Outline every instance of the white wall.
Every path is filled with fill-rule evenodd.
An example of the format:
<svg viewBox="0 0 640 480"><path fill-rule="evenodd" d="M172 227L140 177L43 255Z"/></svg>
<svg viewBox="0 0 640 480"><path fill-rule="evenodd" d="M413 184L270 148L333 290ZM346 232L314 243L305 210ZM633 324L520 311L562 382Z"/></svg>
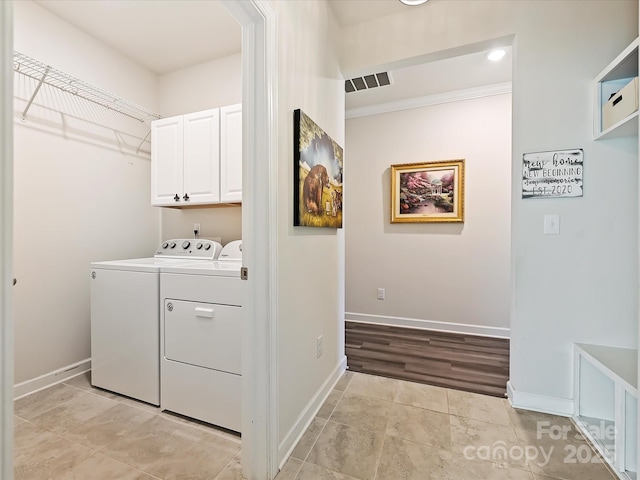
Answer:
<svg viewBox="0 0 640 480"><path fill-rule="evenodd" d="M160 113L165 117L199 111L242 102L242 61L241 54L237 54L196 65L160 76L159 83ZM242 238L242 209L238 206L179 209L162 208L162 238L192 237L194 223L201 223L201 237L220 237L223 244Z"/></svg>
<svg viewBox="0 0 640 480"><path fill-rule="evenodd" d="M282 461L315 412L314 407L330 386L326 384L338 371L344 359L343 341L344 329L342 323L344 309L342 287L342 247L344 239L341 230L293 227L293 111L300 107L339 144L344 146L344 84L338 68L336 23L326 1L274 1L278 17L279 68L278 111L278 180L281 185L278 206L277 254L278 258L278 307L277 332L279 436L279 454ZM316 338L321 335L324 339L324 355L316 360Z"/></svg>
<svg viewBox="0 0 640 480"><path fill-rule="evenodd" d="M15 349L15 382L20 383L80 361L90 357L89 262L99 260L147 256L158 245L159 215L150 205L150 165L148 157L131 155L87 138L65 137L60 123L43 130L28 115L26 122L15 121L14 193L14 268L18 283L14 289ZM15 50L153 110L156 106L156 77L30 1L15 2ZM34 103L47 102L42 96Z"/></svg>
<svg viewBox="0 0 640 480"><path fill-rule="evenodd" d="M165 117L189 113L242 102L242 55L238 54L217 59L162 75L158 77L159 111Z"/></svg>
<svg viewBox="0 0 640 480"><path fill-rule="evenodd" d="M341 54L343 70L349 73L413 57L434 55L439 51L514 34L512 196L511 383L519 403L567 412L571 407L572 389L571 351L573 341L635 347L637 343L637 185L638 161L637 138L592 141L592 79L638 35L638 1L461 1L454 2L430 2L424 6L388 18L361 24L344 30ZM583 148L585 156L584 197L572 199L521 200L521 163L523 153L567 148ZM561 218L561 235L544 237L542 229L544 213L559 213ZM613 175L615 185L610 189L602 188Z"/></svg>
<svg viewBox="0 0 640 480"><path fill-rule="evenodd" d="M486 97L347 120L348 169L351 173L345 198L349 222L346 232L346 319L486 334L508 335L509 315L511 164L511 94ZM465 224L390 224L390 164L465 159L464 199L465 207ZM386 299L382 301L376 299L377 287L386 289Z"/></svg>

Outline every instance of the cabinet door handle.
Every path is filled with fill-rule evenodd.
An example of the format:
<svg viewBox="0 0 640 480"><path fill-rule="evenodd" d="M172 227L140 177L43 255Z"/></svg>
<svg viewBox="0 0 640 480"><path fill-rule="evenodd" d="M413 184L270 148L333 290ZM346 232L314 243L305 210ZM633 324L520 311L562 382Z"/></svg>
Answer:
<svg viewBox="0 0 640 480"><path fill-rule="evenodd" d="M188 202L189 198L188 194L185 193L185 196L184 194L183 198L186 202L187 200Z"/></svg>
<svg viewBox="0 0 640 480"><path fill-rule="evenodd" d="M178 194L177 194L173 197L174 201L179 202L180 200L180 196L179 198Z"/></svg>
<svg viewBox="0 0 640 480"><path fill-rule="evenodd" d="M195 313L196 317L213 318L211 319L215 318L215 314L214 309L208 308L196 307L195 309Z"/></svg>

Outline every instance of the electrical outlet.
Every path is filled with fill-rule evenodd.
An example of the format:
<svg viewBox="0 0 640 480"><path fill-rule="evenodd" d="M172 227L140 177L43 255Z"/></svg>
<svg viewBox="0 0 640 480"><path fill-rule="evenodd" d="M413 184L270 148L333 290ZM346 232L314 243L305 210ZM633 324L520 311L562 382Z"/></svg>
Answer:
<svg viewBox="0 0 640 480"><path fill-rule="evenodd" d="M317 337L316 349L317 351L317 357L318 359L322 356L323 352L323 336L321 335Z"/></svg>
<svg viewBox="0 0 640 480"><path fill-rule="evenodd" d="M197 237L200 233L200 223L194 223L193 227L194 235Z"/></svg>
<svg viewBox="0 0 640 480"><path fill-rule="evenodd" d="M378 288L377 291L377 299L380 300L384 300L385 298L385 289L383 288Z"/></svg>

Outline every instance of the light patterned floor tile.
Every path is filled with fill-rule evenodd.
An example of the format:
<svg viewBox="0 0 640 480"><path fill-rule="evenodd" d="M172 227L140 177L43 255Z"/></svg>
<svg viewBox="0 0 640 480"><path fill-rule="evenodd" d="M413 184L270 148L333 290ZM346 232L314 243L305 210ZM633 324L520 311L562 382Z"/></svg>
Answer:
<svg viewBox="0 0 640 480"><path fill-rule="evenodd" d="M232 459L218 476L215 477L215 480L244 480L244 477L242 477L241 456L239 453L237 456Z"/></svg>
<svg viewBox="0 0 640 480"><path fill-rule="evenodd" d="M348 370L346 370L336 384L334 388L334 390L343 391L347 388L350 382L355 375L355 373Z"/></svg>
<svg viewBox="0 0 640 480"><path fill-rule="evenodd" d="M170 452L185 439L194 438L199 433L156 415L152 415L152 417L139 425L124 436L100 450L104 454L121 461L133 467L151 473L148 468Z"/></svg>
<svg viewBox="0 0 640 480"><path fill-rule="evenodd" d="M373 480L375 475L376 461L381 451L384 439L384 434L374 432L329 421L307 457L307 461L334 471L365 480Z"/></svg>
<svg viewBox="0 0 640 480"><path fill-rule="evenodd" d="M331 421L344 424L366 429L377 432L384 433L394 405L390 402L373 397L353 394L347 391L342 397L335 408L330 418Z"/></svg>
<svg viewBox="0 0 640 480"><path fill-rule="evenodd" d="M517 436L512 426L499 425L451 415L450 417L452 452L458 454L462 454L465 458L472 459L476 458L493 461L505 466L529 469Z"/></svg>
<svg viewBox="0 0 640 480"><path fill-rule="evenodd" d="M99 396L89 393L74 398L54 408L35 417L31 421L36 425L59 434L62 434L68 430L81 426L96 416L118 405L118 402Z"/></svg>
<svg viewBox="0 0 640 480"><path fill-rule="evenodd" d="M223 438L219 436L202 432L189 432L192 436L185 438L165 455L144 470L149 473L165 480L180 480L186 478L190 480L209 480L220 474L240 451L240 446L235 442Z"/></svg>
<svg viewBox="0 0 640 480"><path fill-rule="evenodd" d="M339 390L334 389L330 393L320 409L316 416L324 419L329 419L336 406L343 395L344 392Z"/></svg>
<svg viewBox="0 0 640 480"><path fill-rule="evenodd" d="M61 435L65 438L93 449L100 449L115 442L119 439L129 436L138 426L154 417L154 415L150 413L119 403L113 407L96 415L85 422L69 428Z"/></svg>
<svg viewBox="0 0 640 480"><path fill-rule="evenodd" d="M294 449L291 455L294 458L304 460L315 443L327 422L326 420L319 418L315 418Z"/></svg>
<svg viewBox="0 0 640 480"><path fill-rule="evenodd" d="M388 435L431 446L444 450L451 450L451 433L448 414L420 408L394 404L387 428L386 433Z"/></svg>
<svg viewBox="0 0 640 480"><path fill-rule="evenodd" d="M274 479L277 480L295 480L303 464L303 461L298 459L293 458L289 458L281 470Z"/></svg>
<svg viewBox="0 0 640 480"><path fill-rule="evenodd" d="M66 385L74 387L91 393L118 401L122 401L125 397L119 395L99 388L93 387L91 384L91 373L92 372L88 371L71 378L62 383Z"/></svg>
<svg viewBox="0 0 640 480"><path fill-rule="evenodd" d="M435 386L427 385L404 381L399 381L393 402L402 404L441 412L448 413L447 389Z"/></svg>
<svg viewBox="0 0 640 480"><path fill-rule="evenodd" d="M452 479L463 480L534 480L533 474L526 469L508 468L495 463L482 460L471 460L459 455L454 455L452 467Z"/></svg>
<svg viewBox="0 0 640 480"><path fill-rule="evenodd" d="M55 434L40 428L28 422L24 422L16 427L14 433L14 470L15 480L40 480L58 476L71 469L86 459L92 452L83 446L68 441Z"/></svg>
<svg viewBox="0 0 640 480"><path fill-rule="evenodd" d="M52 480L151 480L155 480L155 478L147 474L115 460L98 453L94 453L88 458L62 474L51 479Z"/></svg>
<svg viewBox="0 0 640 480"><path fill-rule="evenodd" d="M304 463L295 480L358 480L357 478L324 468L314 464L308 463Z"/></svg>
<svg viewBox="0 0 640 480"><path fill-rule="evenodd" d="M447 393L448 397L449 413L458 416L504 425L511 425L510 419L506 409L501 398L456 390L448 389Z"/></svg>
<svg viewBox="0 0 640 480"><path fill-rule="evenodd" d="M350 394L368 396L389 401L393 401L399 382L398 380L372 375L370 375L359 373L355 373L351 381L345 391Z"/></svg>
<svg viewBox="0 0 640 480"><path fill-rule="evenodd" d="M72 399L83 395L87 395L87 392L62 384L58 384L43 390L35 393L15 401L14 406L14 414L21 418L28 420L49 410L63 403Z"/></svg>
<svg viewBox="0 0 640 480"><path fill-rule="evenodd" d="M446 451L402 439L386 436L376 475L376 480L390 480L394 479L411 480L433 480L454 479L448 476L452 466L452 453Z"/></svg>

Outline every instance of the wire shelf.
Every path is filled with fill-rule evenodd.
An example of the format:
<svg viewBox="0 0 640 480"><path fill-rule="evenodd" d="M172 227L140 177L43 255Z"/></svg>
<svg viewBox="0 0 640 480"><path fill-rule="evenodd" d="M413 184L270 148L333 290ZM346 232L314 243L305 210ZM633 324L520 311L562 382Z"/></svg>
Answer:
<svg viewBox="0 0 640 480"><path fill-rule="evenodd" d="M26 123L27 111L32 124L42 128L53 128L66 134L79 135L83 138L104 142L120 150L135 151L136 155L140 153L150 154L150 134L151 122L162 117L148 109L96 87L18 52L14 52L13 60L16 79L14 83L14 102L17 115Z"/></svg>
<svg viewBox="0 0 640 480"><path fill-rule="evenodd" d="M101 89L18 52L14 52L13 60L14 66L14 71L33 79L39 82L23 115L25 115L41 85L47 85L76 96L141 122L148 122L162 118L160 115L129 101Z"/></svg>

